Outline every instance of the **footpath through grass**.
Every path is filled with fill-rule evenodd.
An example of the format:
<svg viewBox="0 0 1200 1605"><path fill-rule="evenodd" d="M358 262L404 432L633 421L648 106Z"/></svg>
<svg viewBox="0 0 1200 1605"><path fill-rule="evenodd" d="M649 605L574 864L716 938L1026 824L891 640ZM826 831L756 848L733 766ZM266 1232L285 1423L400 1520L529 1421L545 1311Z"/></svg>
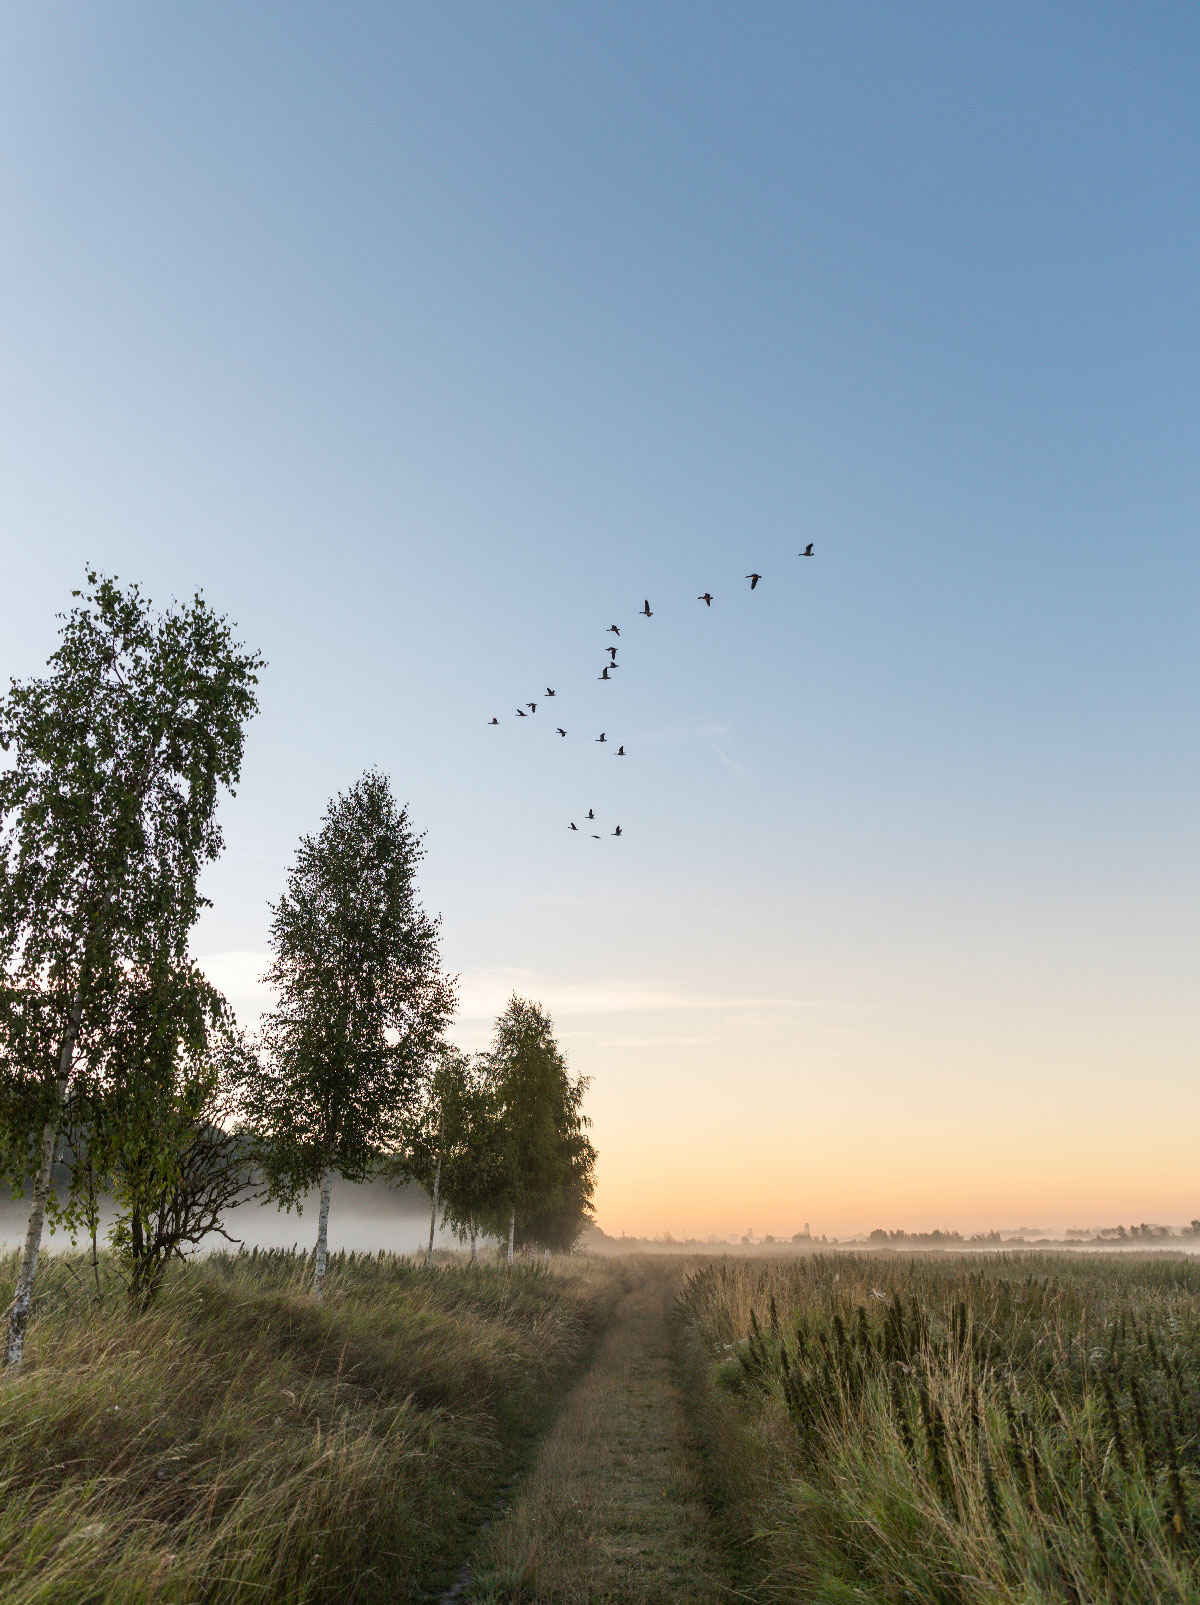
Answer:
<svg viewBox="0 0 1200 1605"><path fill-rule="evenodd" d="M754 1599L844 1605L1189 1605L1200 1600L1200 1264L1164 1256L885 1256L836 1254L773 1263L733 1261L696 1270L680 1298L691 1358L694 1409L708 1439L705 1460L731 1536L754 1563Z"/></svg>
<svg viewBox="0 0 1200 1605"><path fill-rule="evenodd" d="M589 1370L567 1397L508 1513L484 1535L463 1599L474 1605L525 1602L529 1605L710 1605L727 1597L711 1549L671 1353L669 1313L685 1269L678 1259L626 1261L629 1290L617 1309Z"/></svg>
<svg viewBox="0 0 1200 1605"><path fill-rule="evenodd" d="M428 1597L448 1580L479 1521L549 1416L560 1388L585 1355L619 1294L619 1271L594 1259L559 1259L553 1268L446 1265L427 1271L399 1256L333 1259L322 1306L307 1292L310 1268L302 1256L219 1255L175 1269L156 1308L138 1317L116 1296L98 1305L88 1292L81 1262L51 1256L44 1266L24 1371L0 1381L0 1599L7 1605L218 1605L255 1600L277 1605L398 1605ZM0 1309L12 1294L14 1257L0 1264Z"/></svg>

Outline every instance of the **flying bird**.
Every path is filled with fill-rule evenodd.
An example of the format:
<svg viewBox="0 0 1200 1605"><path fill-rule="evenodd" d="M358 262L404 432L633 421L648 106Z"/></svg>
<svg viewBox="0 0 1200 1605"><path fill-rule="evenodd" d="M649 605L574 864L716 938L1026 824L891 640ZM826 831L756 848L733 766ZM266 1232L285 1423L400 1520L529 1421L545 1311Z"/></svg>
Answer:
<svg viewBox="0 0 1200 1605"><path fill-rule="evenodd" d="M588 820L595 820L594 810L590 808L585 818Z"/></svg>
<svg viewBox="0 0 1200 1605"><path fill-rule="evenodd" d="M598 679L606 681L609 679L609 666L606 665Z"/></svg>
<svg viewBox="0 0 1200 1605"><path fill-rule="evenodd" d="M521 717L528 717L528 716L521 707L516 710L516 716Z"/></svg>
<svg viewBox="0 0 1200 1605"><path fill-rule="evenodd" d="M762 577L762 575L757 573L752 573L745 576L751 583L751 588L752 592L756 588L757 584Z"/></svg>
<svg viewBox="0 0 1200 1605"><path fill-rule="evenodd" d="M529 709L531 713L536 713L536 709L537 705L536 702L528 702L525 706Z"/></svg>
<svg viewBox="0 0 1200 1605"><path fill-rule="evenodd" d="M564 737L567 735L567 731L561 727L556 727L558 733L560 737Z"/></svg>
<svg viewBox="0 0 1200 1605"><path fill-rule="evenodd" d="M647 598L644 602L643 610L641 610L641 615L649 618L653 616L653 615Z"/></svg>
<svg viewBox="0 0 1200 1605"><path fill-rule="evenodd" d="M612 624L605 633L613 633L619 637L621 632L618 626Z"/></svg>
<svg viewBox="0 0 1200 1605"><path fill-rule="evenodd" d="M556 696L556 692L554 689L547 687L546 690L546 694L547 698Z"/></svg>
<svg viewBox="0 0 1200 1605"><path fill-rule="evenodd" d="M606 733L602 732L596 740L598 743L602 743L606 742Z"/></svg>
<svg viewBox="0 0 1200 1605"><path fill-rule="evenodd" d="M623 745L619 746L615 755L618 756L622 756L626 755L625 750Z"/></svg>
<svg viewBox="0 0 1200 1605"><path fill-rule="evenodd" d="M618 825L611 834L615 837L621 837L622 833L622 828Z"/></svg>
<svg viewBox="0 0 1200 1605"><path fill-rule="evenodd" d="M704 601L707 607L711 607L711 603L713 598L711 593L706 592L696 598L696 599Z"/></svg>
<svg viewBox="0 0 1200 1605"><path fill-rule="evenodd" d="M614 646L611 646L606 649L610 654L612 666L616 666L616 657L618 649Z"/></svg>
<svg viewBox="0 0 1200 1605"><path fill-rule="evenodd" d="M489 722L488 720L489 725L499 725L500 721L495 716Z"/></svg>
<svg viewBox="0 0 1200 1605"><path fill-rule="evenodd" d="M598 840L603 839L597 834L592 832L592 839Z"/></svg>
<svg viewBox="0 0 1200 1605"><path fill-rule="evenodd" d="M567 828L572 831L577 831L578 829L577 825L572 821Z"/></svg>
<svg viewBox="0 0 1200 1605"><path fill-rule="evenodd" d="M809 542L806 547L805 550L798 554L800 557L810 557L814 555L813 550L813 543Z"/></svg>

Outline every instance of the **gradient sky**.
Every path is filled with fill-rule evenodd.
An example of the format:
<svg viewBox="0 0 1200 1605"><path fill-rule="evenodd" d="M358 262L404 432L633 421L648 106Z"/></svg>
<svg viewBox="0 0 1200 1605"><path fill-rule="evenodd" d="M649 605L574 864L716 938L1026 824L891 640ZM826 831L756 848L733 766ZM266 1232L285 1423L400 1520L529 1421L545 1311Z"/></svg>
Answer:
<svg viewBox="0 0 1200 1605"><path fill-rule="evenodd" d="M0 673L37 673L87 559L166 598L200 587L270 662L196 949L250 1017L271 899L298 837L368 764L383 766L427 837L424 900L444 917L445 962L462 976L461 1040L476 1044L513 986L548 1003L588 1094L600 1156L599 1220L609 1231L776 1232L1186 1219L1200 1213L1196 796L1200 14L1193 4L253 4L37 4L0 13ZM551 684L568 740L512 711ZM595 684L611 621L624 630L617 684ZM590 804L621 842L567 833ZM588 739L602 728L629 748L623 763Z"/></svg>

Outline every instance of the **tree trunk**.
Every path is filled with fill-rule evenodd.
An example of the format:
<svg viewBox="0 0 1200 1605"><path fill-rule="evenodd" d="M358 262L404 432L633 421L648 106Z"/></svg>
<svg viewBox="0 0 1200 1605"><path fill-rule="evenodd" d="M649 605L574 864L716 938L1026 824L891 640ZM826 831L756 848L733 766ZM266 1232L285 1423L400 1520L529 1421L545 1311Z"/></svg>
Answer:
<svg viewBox="0 0 1200 1605"><path fill-rule="evenodd" d="M510 1211L510 1219L508 1236L507 1255L507 1261L510 1266L513 1264L514 1258L515 1222L515 1206Z"/></svg>
<svg viewBox="0 0 1200 1605"><path fill-rule="evenodd" d="M44 1125L40 1161L33 1191L24 1248L13 1299L8 1309L3 1368L16 1371L21 1365L47 1201L50 1193L54 1155L58 1136L59 1118L68 1085L82 1014L82 991L77 989L61 1048L53 1113Z"/></svg>
<svg viewBox="0 0 1200 1605"><path fill-rule="evenodd" d="M442 1163L440 1152L436 1164L432 1200L430 1227L428 1245L425 1260L426 1269L432 1266L433 1249L440 1188L440 1178Z"/></svg>
<svg viewBox="0 0 1200 1605"><path fill-rule="evenodd" d="M322 1177L321 1183L313 1290L315 1296L318 1301L322 1299L327 1257L327 1232L331 1186L331 1173L327 1171Z"/></svg>
<svg viewBox="0 0 1200 1605"><path fill-rule="evenodd" d="M477 1264L478 1255L477 1250L477 1230L473 1223L470 1228L470 1238L471 1250L470 1261L471 1265Z"/></svg>

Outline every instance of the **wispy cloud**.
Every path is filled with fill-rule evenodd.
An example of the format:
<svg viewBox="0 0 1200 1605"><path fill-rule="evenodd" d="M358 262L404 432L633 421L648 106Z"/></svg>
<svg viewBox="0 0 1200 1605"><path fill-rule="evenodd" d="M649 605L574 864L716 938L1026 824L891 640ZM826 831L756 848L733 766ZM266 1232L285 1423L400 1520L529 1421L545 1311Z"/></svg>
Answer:
<svg viewBox="0 0 1200 1605"><path fill-rule="evenodd" d="M262 978L271 963L270 955L263 952L247 950L236 950L197 957L196 962L209 981L223 993L235 1007L239 1005L248 1006L253 1010L266 1010L274 1003L276 995L274 989L264 984Z"/></svg>
<svg viewBox="0 0 1200 1605"><path fill-rule="evenodd" d="M514 993L539 1001L557 1020L603 1016L629 1016L697 1011L744 1014L748 1019L761 1012L812 1008L814 1004L804 999L726 994L669 987L621 979L583 980L553 977L530 969L515 967L471 967L460 972L458 1019L467 1022L493 1021ZM239 1012L252 1013L267 1010L275 1000L275 992L261 980L271 960L268 953L238 950L201 956L196 961L210 981L221 990ZM628 1039L628 1045L641 1045L642 1037ZM700 1039L679 1037L671 1040L692 1041Z"/></svg>
<svg viewBox="0 0 1200 1605"><path fill-rule="evenodd" d="M495 1018L514 992L537 999L557 1017L635 1014L693 1010L786 1009L811 1007L804 999L728 995L663 987L634 981L600 979L584 981L551 977L531 970L501 967L465 969L460 978L460 1016L468 1019Z"/></svg>

